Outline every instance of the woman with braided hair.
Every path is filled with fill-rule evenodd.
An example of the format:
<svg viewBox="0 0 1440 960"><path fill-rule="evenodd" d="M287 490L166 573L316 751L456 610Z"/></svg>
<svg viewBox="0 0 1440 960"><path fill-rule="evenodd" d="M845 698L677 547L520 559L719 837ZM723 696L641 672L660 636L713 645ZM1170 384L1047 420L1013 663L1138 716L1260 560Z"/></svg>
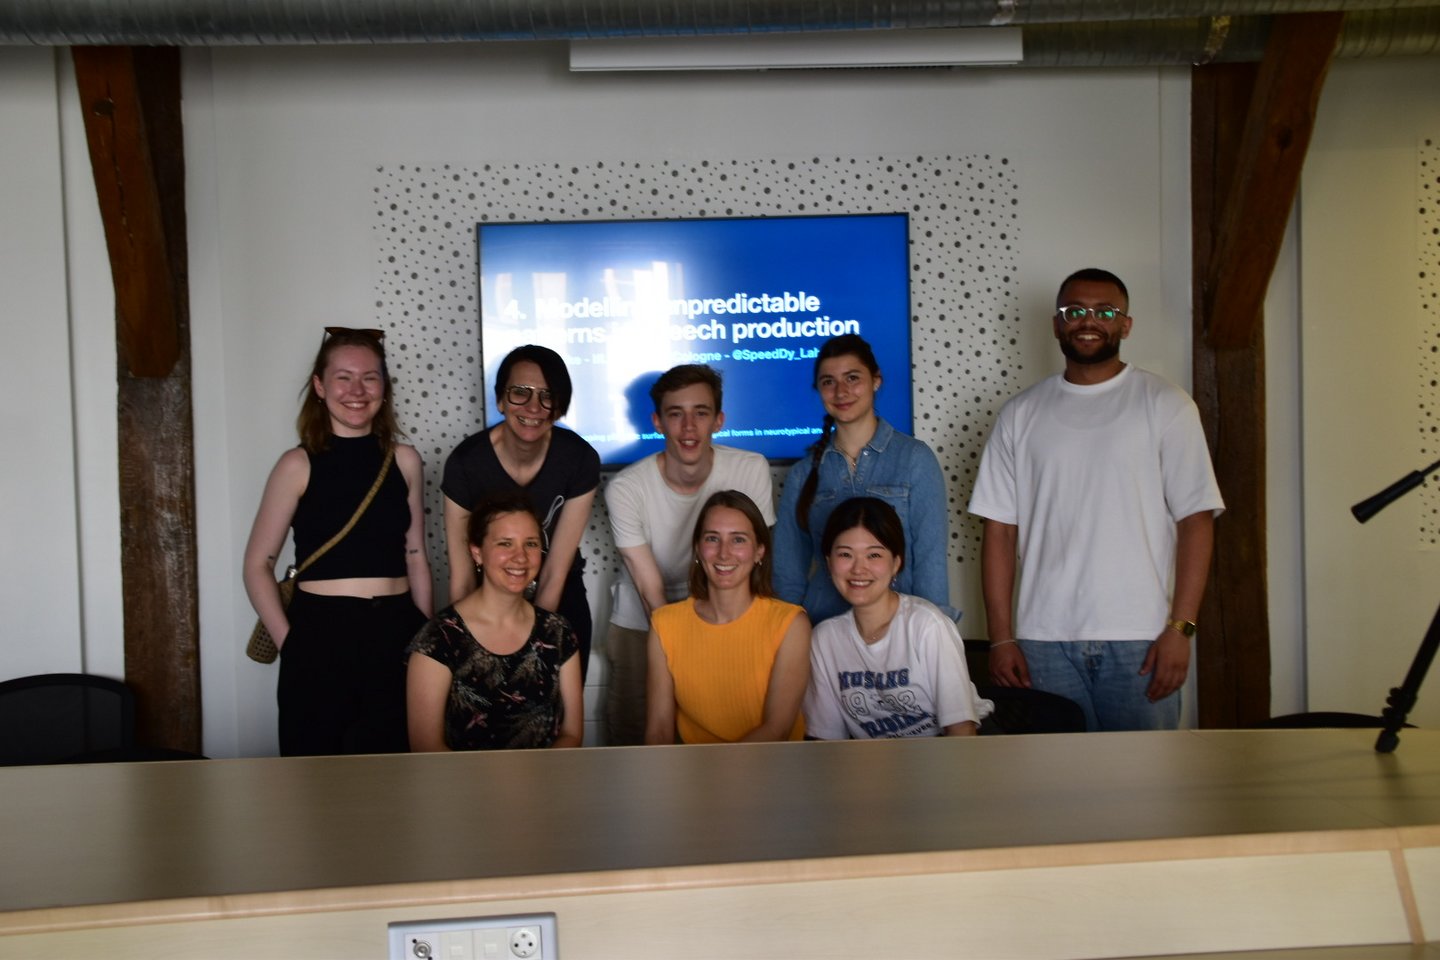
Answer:
<svg viewBox="0 0 1440 960"><path fill-rule="evenodd" d="M779 598L802 605L815 624L849 609L832 584L819 543L831 512L843 501L858 496L877 497L893 507L901 522L907 547L903 565L896 578L895 590L927 599L953 618L959 615L950 605L947 555L949 540L947 494L938 459L925 443L898 431L875 412L875 399L884 379L870 345L858 335L846 334L827 341L816 355L814 385L826 410L823 432L808 456L788 471L780 501L774 535L774 585Z"/></svg>

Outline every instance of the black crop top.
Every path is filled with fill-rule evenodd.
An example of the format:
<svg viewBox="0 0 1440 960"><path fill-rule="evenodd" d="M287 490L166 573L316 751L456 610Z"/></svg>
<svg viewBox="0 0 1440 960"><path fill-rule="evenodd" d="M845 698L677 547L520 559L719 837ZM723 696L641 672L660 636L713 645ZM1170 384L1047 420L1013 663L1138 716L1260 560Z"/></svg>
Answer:
<svg viewBox="0 0 1440 960"><path fill-rule="evenodd" d="M373 436L349 438L330 436L328 450L309 454L310 478L292 519L297 565L337 533L346 524L375 481L384 453ZM407 485L398 464L393 464L370 506L349 533L296 579L303 581L367 577L398 577L406 575L405 538L410 522Z"/></svg>

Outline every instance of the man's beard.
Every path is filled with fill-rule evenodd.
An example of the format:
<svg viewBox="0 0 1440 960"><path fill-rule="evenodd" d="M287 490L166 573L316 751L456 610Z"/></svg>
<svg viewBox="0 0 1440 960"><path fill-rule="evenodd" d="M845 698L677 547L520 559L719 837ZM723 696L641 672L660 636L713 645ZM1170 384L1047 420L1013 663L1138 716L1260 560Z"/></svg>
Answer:
<svg viewBox="0 0 1440 960"><path fill-rule="evenodd" d="M1107 336L1101 346L1091 354L1079 353L1068 336L1060 339L1060 347L1064 356L1071 361L1083 365L1091 365L1106 362L1118 356L1120 349L1120 338L1116 336Z"/></svg>

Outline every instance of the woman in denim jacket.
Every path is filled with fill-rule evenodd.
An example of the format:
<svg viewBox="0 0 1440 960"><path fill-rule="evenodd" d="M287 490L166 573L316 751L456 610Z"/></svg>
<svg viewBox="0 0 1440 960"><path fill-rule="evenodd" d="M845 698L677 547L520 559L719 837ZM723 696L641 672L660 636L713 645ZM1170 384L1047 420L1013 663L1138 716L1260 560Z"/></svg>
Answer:
<svg viewBox="0 0 1440 960"><path fill-rule="evenodd" d="M897 431L874 411L875 395L882 385L881 372L870 345L858 335L848 334L827 341L816 356L814 384L826 409L822 434L807 459L796 462L787 475L779 505L774 536L774 585L779 598L803 606L814 624L844 612L849 607L834 588L820 552L820 537L835 506L854 496L875 496L895 508L903 526L907 548L904 566L896 579L895 590L927 599L955 619L959 614L949 604L948 552L949 534L947 492L938 459L925 443Z"/></svg>

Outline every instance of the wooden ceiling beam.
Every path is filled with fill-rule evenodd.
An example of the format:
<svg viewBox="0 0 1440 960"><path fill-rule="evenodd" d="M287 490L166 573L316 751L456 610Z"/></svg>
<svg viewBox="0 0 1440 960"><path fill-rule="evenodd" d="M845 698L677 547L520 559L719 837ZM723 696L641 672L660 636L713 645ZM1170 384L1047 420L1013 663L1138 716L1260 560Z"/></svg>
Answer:
<svg viewBox="0 0 1440 960"><path fill-rule="evenodd" d="M1203 284L1203 323L1209 345L1218 348L1240 347L1251 343L1259 326L1264 300L1283 239L1312 132L1319 98L1345 17L1341 11L1275 17L1255 82L1220 218L1213 256Z"/></svg>
<svg viewBox="0 0 1440 960"><path fill-rule="evenodd" d="M113 275L121 356L132 374L143 377L162 377L169 373L180 355L176 293L169 266L172 238L167 236L150 141L141 79L137 73L136 47L77 47L72 51L93 173Z"/></svg>

